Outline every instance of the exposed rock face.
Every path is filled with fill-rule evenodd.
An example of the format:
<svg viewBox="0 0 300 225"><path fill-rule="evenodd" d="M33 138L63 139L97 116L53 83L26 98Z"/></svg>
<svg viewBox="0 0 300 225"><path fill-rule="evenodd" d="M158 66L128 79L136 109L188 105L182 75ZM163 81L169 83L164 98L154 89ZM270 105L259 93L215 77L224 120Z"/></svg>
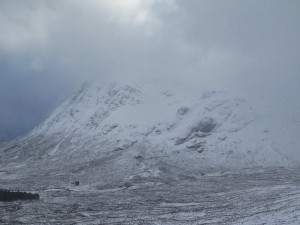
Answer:
<svg viewBox="0 0 300 225"><path fill-rule="evenodd" d="M196 133L196 132L209 133L213 131L213 130L216 126L217 125L215 121L214 120L214 119L208 117L203 119L196 125L196 126L192 128L191 132Z"/></svg>

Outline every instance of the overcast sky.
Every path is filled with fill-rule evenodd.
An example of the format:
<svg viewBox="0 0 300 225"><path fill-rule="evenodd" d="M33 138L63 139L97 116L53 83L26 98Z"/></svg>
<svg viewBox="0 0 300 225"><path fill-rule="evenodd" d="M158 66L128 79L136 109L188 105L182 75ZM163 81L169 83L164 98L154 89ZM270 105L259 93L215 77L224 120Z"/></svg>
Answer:
<svg viewBox="0 0 300 225"><path fill-rule="evenodd" d="M131 82L150 81L165 83L181 83L183 88L194 90L212 89L229 91L246 98L258 105L285 107L291 109L300 109L300 0L294 0L172 0L0 0L0 141L7 140L27 132L47 117L49 113L85 81L96 79L103 80L123 80Z"/></svg>

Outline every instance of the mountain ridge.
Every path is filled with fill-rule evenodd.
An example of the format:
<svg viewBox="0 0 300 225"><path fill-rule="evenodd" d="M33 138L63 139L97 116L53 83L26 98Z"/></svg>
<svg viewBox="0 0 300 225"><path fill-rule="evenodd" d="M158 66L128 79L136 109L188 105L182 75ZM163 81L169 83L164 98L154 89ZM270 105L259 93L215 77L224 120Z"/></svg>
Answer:
<svg viewBox="0 0 300 225"><path fill-rule="evenodd" d="M55 110L46 121L26 135L13 141L7 143L0 148L2 170L11 169L32 174L37 170L46 172L58 170L65 174L75 174L83 179L87 179L91 182L95 182L99 179L106 180L132 179L138 177L151 178L167 177L171 174L192 175L200 174L206 171L263 167L298 166L298 162L279 151L273 146L272 137L262 120L245 100L232 97L224 92L207 92L194 96L187 94L174 92L151 85L134 85L115 83L104 84L100 83L94 83L82 87L70 98Z"/></svg>

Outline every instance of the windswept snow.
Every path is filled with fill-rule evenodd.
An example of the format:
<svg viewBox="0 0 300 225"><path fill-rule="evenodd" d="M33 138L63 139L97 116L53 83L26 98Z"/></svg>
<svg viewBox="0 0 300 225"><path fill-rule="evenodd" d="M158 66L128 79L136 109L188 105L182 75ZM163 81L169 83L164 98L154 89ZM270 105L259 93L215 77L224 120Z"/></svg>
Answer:
<svg viewBox="0 0 300 225"><path fill-rule="evenodd" d="M223 92L208 92L191 94L154 85L102 84L97 83L90 85L85 85L68 100L55 110L47 120L28 134L15 140L0 145L0 188L40 191L41 200L37 202L0 203L0 223L7 224L12 223L33 224L37 223L58 224L195 224L296 224L300 219L299 184L299 159L290 154L285 150L299 147L295 128L290 136L281 134L289 128L288 122L270 123L271 119L256 112L245 100L237 98ZM71 187L71 182L80 181L80 187Z"/></svg>
<svg viewBox="0 0 300 225"><path fill-rule="evenodd" d="M100 179L118 180L133 177L149 177L184 174L196 177L204 172L233 169L278 166L298 166L300 160L285 153L285 146L277 144L280 140L277 135L275 140L265 121L245 100L237 98L223 92L208 92L193 94L178 91L174 92L157 85L133 85L118 83L101 84L96 83L91 85L85 85L63 104L42 124L27 135L6 144L0 149L1 157L0 161L3 169L8 168L15 163L21 162L25 164L21 172L28 170L54 171L58 169L70 174L74 174L85 182L96 182ZM284 137L282 143L286 143Z"/></svg>

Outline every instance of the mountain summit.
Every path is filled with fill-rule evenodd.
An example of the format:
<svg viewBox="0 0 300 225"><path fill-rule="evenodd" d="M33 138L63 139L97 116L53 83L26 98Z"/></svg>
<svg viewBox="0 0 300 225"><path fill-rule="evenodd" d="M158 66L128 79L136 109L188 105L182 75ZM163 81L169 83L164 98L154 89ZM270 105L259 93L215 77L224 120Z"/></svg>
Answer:
<svg viewBox="0 0 300 225"><path fill-rule="evenodd" d="M0 149L2 170L8 169L29 174L35 173L54 174L59 172L63 176L67 174L77 177L86 182L108 181L142 178L167 178L179 176L196 176L209 171L261 167L284 166L295 166L299 165L274 146L271 136L261 117L259 117L245 100L235 98L223 92L207 92L196 95L174 92L149 85L132 85L116 83L104 84L95 83L91 85L85 85L69 99L54 111L50 117L42 124L26 135L13 141L0 145Z"/></svg>

